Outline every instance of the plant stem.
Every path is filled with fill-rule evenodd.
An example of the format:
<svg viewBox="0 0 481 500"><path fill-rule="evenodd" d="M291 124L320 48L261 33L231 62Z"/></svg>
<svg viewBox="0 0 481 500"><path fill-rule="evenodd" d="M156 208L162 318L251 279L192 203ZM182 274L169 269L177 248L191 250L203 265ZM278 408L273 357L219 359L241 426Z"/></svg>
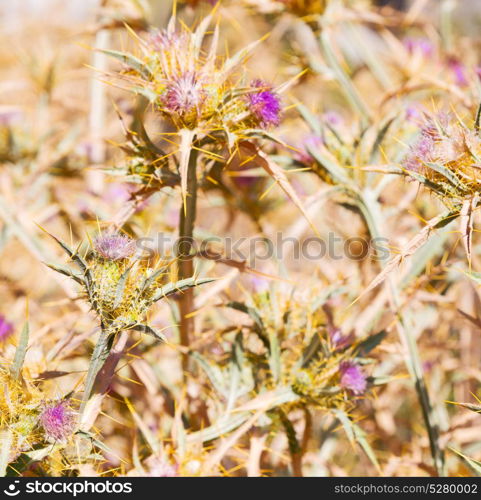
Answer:
<svg viewBox="0 0 481 500"><path fill-rule="evenodd" d="M430 450L436 471L439 476L444 475L444 453L439 444L439 429L436 416L430 400L429 393L425 382L421 360L416 340L411 333L409 326L406 323L406 319L400 310L400 299L398 289L391 276L387 276L386 281L390 294L389 299L390 305L393 313L397 319L396 326L400 339L406 350L405 362L414 385L422 411L424 423L427 431L430 446ZM362 193L360 197L362 203L360 208L373 239L380 238L381 234L372 206L368 199Z"/></svg>
<svg viewBox="0 0 481 500"><path fill-rule="evenodd" d="M103 324L102 324L99 338L92 354L86 379L83 397L80 410L80 414L82 414L91 395L95 380L98 373L104 364L108 356L115 336L105 328Z"/></svg>
<svg viewBox="0 0 481 500"><path fill-rule="evenodd" d="M288 443L289 450L291 457L291 462L292 472L295 477L303 477L302 466L302 462L303 452L299 443L296 436L296 432L292 423L286 414L282 409L278 409L278 414L283 425L285 430Z"/></svg>
<svg viewBox="0 0 481 500"><path fill-rule="evenodd" d="M177 247L178 269L178 279L180 280L192 277L194 273L194 264L192 248L196 213L197 191L197 151L191 147L189 158L187 173L187 195L180 209L179 241ZM179 300L180 328L180 345L187 347L189 344L191 335L194 325L193 317L188 316L194 311L194 288L189 288L183 292ZM183 355L183 370L187 368L188 359L187 355Z"/></svg>
<svg viewBox="0 0 481 500"><path fill-rule="evenodd" d="M436 471L439 477L445 475L445 464L444 453L439 444L439 431L438 420L431 403L429 394L423 374L423 369L416 340L411 333L409 326L406 326L404 320L398 312L398 322L397 327L405 341L409 355L407 366L413 380L422 411L423 417L428 434L430 449ZM394 299L394 306L398 308L397 297L393 291Z"/></svg>

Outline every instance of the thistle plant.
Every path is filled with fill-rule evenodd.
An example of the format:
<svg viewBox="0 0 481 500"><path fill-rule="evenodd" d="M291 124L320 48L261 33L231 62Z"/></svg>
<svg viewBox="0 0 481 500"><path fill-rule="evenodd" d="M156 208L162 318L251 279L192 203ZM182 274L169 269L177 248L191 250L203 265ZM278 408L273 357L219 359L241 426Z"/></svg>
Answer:
<svg viewBox="0 0 481 500"><path fill-rule="evenodd" d="M355 406L356 399L366 397L369 390L376 382L374 378L368 376L368 365L374 361L368 357L369 352L385 337L385 332L380 332L357 341L350 335L340 333L340 329L333 324L333 316L328 303L331 293L324 293L319 300L302 300L294 293L289 294L278 290L275 286L249 296L245 302L228 302L224 306L246 314L251 322L238 329L227 366L220 369L199 353L191 353L194 358L206 372L220 395L229 399L226 416L233 407L237 409L230 419L240 425L237 412L244 412L244 421L250 416L249 411L262 410L266 412L265 426L271 434L282 428L288 439L294 475L302 475L302 458L309 440L309 423L312 413L321 411L342 419L348 426L355 425L349 416ZM303 409L306 421L306 433L301 444L295 434L289 414L296 409ZM235 384L236 389L233 394L229 384ZM227 416L223 425L228 426L230 421Z"/></svg>
<svg viewBox="0 0 481 500"><path fill-rule="evenodd" d="M433 116L427 116L421 125L418 137L407 153L402 163L402 169L403 173L419 183L439 198L448 207L448 213L442 215L434 221L434 226L439 227L459 217L460 221L460 229L469 263L471 265L473 225L474 211L478 205L481 186L479 179L479 160L481 152L481 140L479 130L479 111L473 125L467 125L451 113L439 113Z"/></svg>
<svg viewBox="0 0 481 500"><path fill-rule="evenodd" d="M239 142L262 138L276 141L270 130L280 124L282 113L281 93L288 88L286 84L279 88L261 79L247 79L243 64L259 42L254 43L229 58L220 58L218 54L219 27L214 28L209 49L205 48L203 43L211 20L210 16L206 17L194 32L176 24L174 15L164 31L152 31L146 39L136 37L142 57L111 51L105 52L125 63L119 77L128 84L130 90L147 98L154 110L167 120L174 129L178 137L176 166L180 180L182 203L180 211L179 242L177 246L178 268L178 278L182 280L192 276L194 268L192 251L197 205L197 192L199 188L199 176L213 180L218 164L226 164L239 148ZM194 309L193 290L188 290L179 300L181 343L187 347L193 327L192 313ZM263 162L268 174L282 179L281 187L299 203L281 169ZM143 165L166 162L169 154L154 146L147 155L153 154L158 156L157 160L150 159ZM224 157L227 146L228 158ZM256 147L256 156L260 153Z"/></svg>
<svg viewBox="0 0 481 500"><path fill-rule="evenodd" d="M228 476L468 476L480 473L479 398L481 243L477 230L480 185L480 23L474 1L268 0L103 0L94 13L79 1L73 17L67 2L55 2L62 23L39 1L35 9L7 9L12 21L2 32L0 118L0 266L0 476L134 477ZM74 243L56 240L68 257L58 257L42 226ZM193 290L206 281L196 276L218 276L211 286ZM19 320L26 309L29 323L22 330ZM30 18L42 12L42 24Z"/></svg>
<svg viewBox="0 0 481 500"><path fill-rule="evenodd" d="M426 186L448 204L461 203L478 195L481 187L478 177L479 156L481 152L481 139L479 133L479 123L470 128L450 113L444 114L440 113L436 116L427 117L421 127L418 139L411 147L403 162L406 173Z"/></svg>
<svg viewBox="0 0 481 500"><path fill-rule="evenodd" d="M98 315L100 322L100 336L93 352L86 379L83 400L83 408L90 396L98 373L108 356L118 333L124 330L135 330L151 336L158 341L165 341L164 337L152 327L145 323L147 312L154 303L175 293L182 292L192 287L212 281L209 277L198 279L193 276L174 282L166 281L168 267L149 267L148 263L135 259L135 241L125 235L113 232L99 234L95 239L90 252L83 258L78 249L74 251L66 244L54 237L56 241L78 267L79 271L53 265L48 266L54 270L68 276L80 285L85 298L90 304L93 311ZM63 415L68 415L63 407L60 411Z"/></svg>
<svg viewBox="0 0 481 500"><path fill-rule="evenodd" d="M55 453L58 448L63 448L73 437L77 424L74 412L68 399L44 401L45 388L31 378L30 372L24 369L24 364L29 338L29 326L27 322L20 334L13 361L9 362L2 357L0 371L0 379L3 389L0 399L0 477L4 476L9 472L20 473L34 461L43 459L49 454Z"/></svg>

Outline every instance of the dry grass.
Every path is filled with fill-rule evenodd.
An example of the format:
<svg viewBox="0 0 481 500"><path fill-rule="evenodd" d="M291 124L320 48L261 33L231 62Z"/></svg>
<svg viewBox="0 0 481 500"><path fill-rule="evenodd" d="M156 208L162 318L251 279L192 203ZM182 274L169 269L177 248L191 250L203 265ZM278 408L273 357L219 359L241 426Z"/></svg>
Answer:
<svg viewBox="0 0 481 500"><path fill-rule="evenodd" d="M0 452L0 473L11 475L157 476L168 475L284 476L472 476L480 473L480 299L481 263L478 206L479 60L479 6L470 15L464 2L413 1L405 13L363 1L222 0L215 8L206 1L177 3L177 29L196 30L209 14L198 70L212 63L211 81L219 82L214 108L204 114L190 109L188 118L160 97L165 90L161 62L149 77L96 49L117 50L151 64L156 51L138 40L147 40L149 27L165 28L172 13L171 1L105 0L88 8L55 1L41 12L19 0L6 10L0 40L0 375L6 391L0 402L0 443L12 453ZM140 242L149 237L154 248L119 286L130 260L110 262L95 250L95 237L117 230ZM440 111L451 115L435 162L426 153L415 172L404 161L429 116L443 128ZM283 110L280 126L263 127L247 104L255 78L273 84L264 90L280 95ZM50 439L40 416L49 403L65 398L76 415L76 427L64 440ZM278 250L278 235L318 252L319 238L336 249L319 259L300 255L286 242L278 255L262 259L262 238L268 238ZM192 233L198 242L213 237L211 245L186 260L169 244L155 248L159 233L172 239ZM134 300L142 280L163 263L169 263L152 283L144 303ZM76 281L45 266L78 266L77 252L87 264ZM366 385L358 390L343 377L348 362ZM228 58L261 39L229 74ZM239 93L228 112L222 101L226 87ZM228 254L227 242L243 239L239 254ZM72 260L46 232L69 244ZM189 289L191 276L196 285L207 276L217 280ZM150 300L160 286L163 300ZM379 249L363 255L365 243ZM91 352L105 355L101 363Z"/></svg>

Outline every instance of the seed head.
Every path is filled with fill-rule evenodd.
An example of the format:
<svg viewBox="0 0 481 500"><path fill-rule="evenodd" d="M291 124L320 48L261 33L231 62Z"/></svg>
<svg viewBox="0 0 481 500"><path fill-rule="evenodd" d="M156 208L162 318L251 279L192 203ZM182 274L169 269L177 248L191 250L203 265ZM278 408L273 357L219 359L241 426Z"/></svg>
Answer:
<svg viewBox="0 0 481 500"><path fill-rule="evenodd" d="M97 253L101 255L104 259L115 261L125 259L132 257L135 252L135 242L127 236L116 233L106 233L108 234L103 234L97 237L94 242L94 247Z"/></svg>
<svg viewBox="0 0 481 500"><path fill-rule="evenodd" d="M340 383L341 387L350 391L354 394L359 395L365 392L367 385L366 376L358 365L352 361L345 361L340 364L339 370L340 374Z"/></svg>

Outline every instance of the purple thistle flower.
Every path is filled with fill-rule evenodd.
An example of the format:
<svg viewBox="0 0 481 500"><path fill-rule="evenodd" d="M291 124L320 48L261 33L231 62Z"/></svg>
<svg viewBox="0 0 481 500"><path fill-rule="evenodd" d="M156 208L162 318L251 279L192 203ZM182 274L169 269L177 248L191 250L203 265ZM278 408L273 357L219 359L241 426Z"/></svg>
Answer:
<svg viewBox="0 0 481 500"><path fill-rule="evenodd" d="M46 437L50 441L65 441L73 432L76 424L75 413L69 405L67 401L60 401L46 406L41 413L39 417L39 421Z"/></svg>
<svg viewBox="0 0 481 500"><path fill-rule="evenodd" d="M109 233L98 236L94 241L94 247L97 253L99 253L103 258L115 261L132 257L135 252L135 241L128 237L117 233Z"/></svg>
<svg viewBox="0 0 481 500"><path fill-rule="evenodd" d="M251 82L251 87L259 90L254 90L247 95L247 98L250 111L259 123L262 128L267 128L271 126L278 126L280 122L281 104L279 96L272 90L272 86L261 80L257 79Z"/></svg>
<svg viewBox="0 0 481 500"><path fill-rule="evenodd" d="M432 361L426 361L422 363L422 367L424 372L430 372L433 368L435 365L436 364Z"/></svg>
<svg viewBox="0 0 481 500"><path fill-rule="evenodd" d="M429 162L440 163L445 163L456 158L459 152L459 147L458 142L450 127L450 115L445 113L438 113L436 116L428 117L421 129L420 135L418 139L410 149L403 162L404 167L409 171L418 173L423 171L424 165Z"/></svg>
<svg viewBox="0 0 481 500"><path fill-rule="evenodd" d="M181 115L185 115L195 110L200 115L200 109L207 96L203 88L201 79L193 72L187 72L178 78L168 83L166 91L163 100L163 104L166 109L171 112L175 112Z"/></svg>
<svg viewBox="0 0 481 500"><path fill-rule="evenodd" d="M450 57L447 62L448 68L453 72L456 84L461 87L465 87L469 84L466 74L466 67L461 61L454 57Z"/></svg>
<svg viewBox="0 0 481 500"><path fill-rule="evenodd" d="M432 57L434 53L434 47L432 43L429 39L425 38L418 38L408 37L403 40L404 46L410 54L415 54L413 53L419 52L426 58Z"/></svg>
<svg viewBox="0 0 481 500"><path fill-rule="evenodd" d="M345 361L340 364L339 369L341 378L340 379L340 383L341 387L350 391L355 395L359 395L365 392L367 385L366 376L358 365L352 361Z"/></svg>
<svg viewBox="0 0 481 500"><path fill-rule="evenodd" d="M6 318L2 315L0 315L0 342L4 341L12 335L14 329L12 324L6 320Z"/></svg>
<svg viewBox="0 0 481 500"><path fill-rule="evenodd" d="M418 173L422 169L422 165L427 162L431 161L434 153L435 142L431 134L423 131L418 141L411 147L409 152L406 156L403 163L405 168L409 171Z"/></svg>
<svg viewBox="0 0 481 500"><path fill-rule="evenodd" d="M329 324L327 327L327 331L331 342L334 349L342 349L349 346L353 342L354 338L352 333L348 334L349 335L344 335L342 331L339 327Z"/></svg>

